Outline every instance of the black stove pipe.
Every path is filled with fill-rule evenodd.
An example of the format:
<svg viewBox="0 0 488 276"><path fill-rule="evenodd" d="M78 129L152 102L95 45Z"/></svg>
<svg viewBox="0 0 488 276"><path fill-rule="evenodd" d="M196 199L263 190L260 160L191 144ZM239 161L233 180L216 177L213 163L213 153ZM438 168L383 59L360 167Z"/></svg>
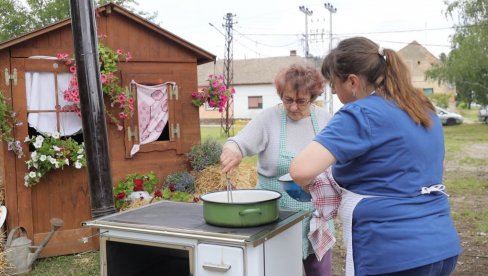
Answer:
<svg viewBox="0 0 488 276"><path fill-rule="evenodd" d="M79 88L82 122L89 178L92 213L92 217L95 218L110 214L115 212L114 201L112 190L112 183L110 162L108 148L107 130L104 111L103 93L100 76L100 71L95 14L94 8L92 0L70 0L71 21L77 69L77 76Z"/></svg>

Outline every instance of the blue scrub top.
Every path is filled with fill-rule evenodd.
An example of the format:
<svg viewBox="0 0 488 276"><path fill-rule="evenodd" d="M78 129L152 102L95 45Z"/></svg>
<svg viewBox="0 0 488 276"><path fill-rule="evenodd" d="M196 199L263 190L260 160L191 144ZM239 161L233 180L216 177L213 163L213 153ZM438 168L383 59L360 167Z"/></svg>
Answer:
<svg viewBox="0 0 488 276"><path fill-rule="evenodd" d="M364 195L373 195L378 197L363 199L354 210L352 230L355 270L357 275L378 274L405 270L433 263L459 254L461 250L458 236L450 216L450 206L446 196L438 192L422 196L420 188L442 183L444 152L444 140L442 126L437 116L432 112L432 127L427 129L415 123L408 115L395 104L377 95L372 95L366 98L347 104L337 112L328 124L315 139L332 153L337 161L333 168L333 174L338 184L350 191Z"/></svg>

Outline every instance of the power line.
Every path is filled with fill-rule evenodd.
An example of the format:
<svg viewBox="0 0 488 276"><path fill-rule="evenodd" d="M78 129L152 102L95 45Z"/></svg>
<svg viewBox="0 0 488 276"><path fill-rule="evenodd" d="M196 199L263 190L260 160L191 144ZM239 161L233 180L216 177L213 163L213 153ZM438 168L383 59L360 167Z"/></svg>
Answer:
<svg viewBox="0 0 488 276"><path fill-rule="evenodd" d="M241 36L252 42L256 44L262 45L268 47L278 48L287 47L297 43L298 40L291 43L286 44L282 45L272 45L260 42L256 40L254 40L243 34L236 30L233 30Z"/></svg>
<svg viewBox="0 0 488 276"><path fill-rule="evenodd" d="M352 35L376 34L393 33L414 32L443 30L450 29L463 28L468 27L472 27L471 24L470 26L466 26L446 27L426 28L422 29L398 30L386 31L362 32L354 33L349 33L333 34L336 35L341 35L345 36ZM269 33L247 33L249 34L244 34L242 35L255 36L296 36L301 34L291 34Z"/></svg>

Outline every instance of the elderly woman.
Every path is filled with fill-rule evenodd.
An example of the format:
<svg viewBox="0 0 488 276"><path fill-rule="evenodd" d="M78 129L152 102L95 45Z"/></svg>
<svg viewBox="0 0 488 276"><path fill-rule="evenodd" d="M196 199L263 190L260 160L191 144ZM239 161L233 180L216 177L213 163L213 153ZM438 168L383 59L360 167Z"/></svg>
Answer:
<svg viewBox="0 0 488 276"><path fill-rule="evenodd" d="M326 124L329 118L328 113L324 110L314 105L313 101L323 93L325 81L319 71L309 64L294 64L279 71L275 79L275 86L282 103L263 110L252 120L235 136L228 139L223 148L221 158L222 171L226 173L238 166L244 156L252 156L258 154L259 158L257 166L258 178L257 188L263 188L281 192L280 207L285 208L313 212L314 208L311 202L304 202L295 200L287 194L278 178L288 172L289 165L296 154L312 141L315 136ZM320 275L331 275L331 258L330 249L320 260L313 254L313 250L307 235L309 231L310 217L303 221L303 258L304 268L307 276ZM330 220L326 226L333 232L333 224Z"/></svg>

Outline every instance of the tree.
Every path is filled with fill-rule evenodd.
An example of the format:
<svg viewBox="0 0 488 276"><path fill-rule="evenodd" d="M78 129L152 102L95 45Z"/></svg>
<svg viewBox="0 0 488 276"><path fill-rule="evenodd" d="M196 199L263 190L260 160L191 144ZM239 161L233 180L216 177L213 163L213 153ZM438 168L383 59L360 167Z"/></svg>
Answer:
<svg viewBox="0 0 488 276"><path fill-rule="evenodd" d="M4 41L14 37L20 34L26 33L33 29L26 8L19 3L18 1L14 0L0 0L0 7L2 7L0 10L0 22L2 22L0 25L0 41Z"/></svg>
<svg viewBox="0 0 488 276"><path fill-rule="evenodd" d="M426 77L440 81L446 81L456 85L457 93L457 100L467 103L469 107L472 102L476 102L482 104L488 104L488 0L458 0L448 3L446 15L452 18L456 15L459 21L456 27L456 31L452 39L453 49L447 58L441 59L441 63L433 66L432 69L426 72Z"/></svg>
<svg viewBox="0 0 488 276"><path fill-rule="evenodd" d="M28 0L24 1L16 0L0 0L0 22L2 22L0 29L0 42L4 41L49 25L69 17L70 9L69 0L46 0L42 1L36 0ZM135 11L134 5L136 6L139 4L134 0L97 0L98 5L102 5L111 2L124 7L132 11L149 20L153 20L157 17L157 12L151 13L140 11Z"/></svg>

